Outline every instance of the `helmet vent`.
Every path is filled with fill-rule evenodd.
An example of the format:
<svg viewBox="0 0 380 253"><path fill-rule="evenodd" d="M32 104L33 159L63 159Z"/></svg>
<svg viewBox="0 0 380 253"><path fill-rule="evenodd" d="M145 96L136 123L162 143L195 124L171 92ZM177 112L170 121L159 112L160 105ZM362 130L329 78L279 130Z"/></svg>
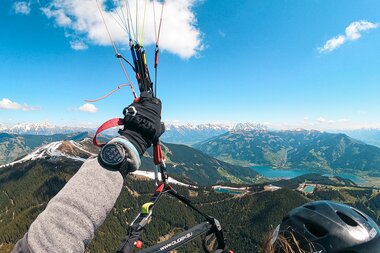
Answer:
<svg viewBox="0 0 380 253"><path fill-rule="evenodd" d="M290 215L285 215L287 216L283 217L282 222L283 223L287 221L287 219L288 221L290 217L288 216Z"/></svg>
<svg viewBox="0 0 380 253"><path fill-rule="evenodd" d="M316 210L316 207L311 205L305 205L302 207L307 208L311 210Z"/></svg>
<svg viewBox="0 0 380 253"><path fill-rule="evenodd" d="M328 234L328 231L322 227L318 224L309 222L305 222L305 227L310 233L316 237L322 237Z"/></svg>
<svg viewBox="0 0 380 253"><path fill-rule="evenodd" d="M358 226L358 223L350 217L345 214L341 212L337 211L336 213L340 218L342 221L351 226Z"/></svg>
<svg viewBox="0 0 380 253"><path fill-rule="evenodd" d="M368 221L368 219L364 214L357 210L353 208L351 209L354 211L362 217L367 221Z"/></svg>

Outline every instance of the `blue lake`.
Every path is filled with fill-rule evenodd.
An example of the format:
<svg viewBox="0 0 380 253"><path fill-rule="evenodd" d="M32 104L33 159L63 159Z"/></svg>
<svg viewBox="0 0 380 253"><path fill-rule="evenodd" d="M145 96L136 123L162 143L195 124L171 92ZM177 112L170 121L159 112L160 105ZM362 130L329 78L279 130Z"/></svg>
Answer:
<svg viewBox="0 0 380 253"><path fill-rule="evenodd" d="M215 189L215 192L224 193L226 193L238 195L242 194L245 192L230 190L232 189L218 188L220 189Z"/></svg>
<svg viewBox="0 0 380 253"><path fill-rule="evenodd" d="M303 175L307 174L314 173L322 174L321 172L320 171L312 170L306 170L286 169L287 170L273 169L272 167L268 166L253 166L251 168L259 173L265 177L271 179L289 179L297 177ZM352 174L338 174L340 175L335 175L340 177L352 180L353 182L357 184L361 184L365 183L365 180L359 177ZM322 175L327 176L335 176L330 174L324 174Z"/></svg>

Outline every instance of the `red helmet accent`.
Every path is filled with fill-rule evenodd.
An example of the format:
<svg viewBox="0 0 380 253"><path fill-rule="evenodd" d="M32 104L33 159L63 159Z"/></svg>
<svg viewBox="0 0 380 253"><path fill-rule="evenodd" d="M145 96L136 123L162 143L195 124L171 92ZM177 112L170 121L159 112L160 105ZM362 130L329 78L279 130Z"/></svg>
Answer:
<svg viewBox="0 0 380 253"><path fill-rule="evenodd" d="M141 249L143 244L141 240L139 240L135 242L135 246L137 249Z"/></svg>

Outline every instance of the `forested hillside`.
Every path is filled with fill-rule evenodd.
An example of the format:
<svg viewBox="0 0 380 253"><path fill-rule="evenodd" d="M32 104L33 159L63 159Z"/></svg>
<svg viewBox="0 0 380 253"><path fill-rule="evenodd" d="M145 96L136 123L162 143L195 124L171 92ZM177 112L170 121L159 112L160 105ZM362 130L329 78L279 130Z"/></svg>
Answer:
<svg viewBox="0 0 380 253"><path fill-rule="evenodd" d="M63 157L33 160L0 169L0 242L1 246L0 252L6 252L27 230L30 224L45 207L47 203L64 185L80 166L81 162ZM267 230L269 225L277 223L286 212L307 200L301 194L287 190L258 194L248 194L241 196L216 193L207 188L191 189L186 187L174 186L181 193L188 197L202 210L220 219L226 231L226 237L230 246L238 252L251 252L251 249L258 247L260 240ZM124 234L128 224L139 210L141 205L148 200L154 189L153 181L137 176L130 176L126 183L113 211L98 232L96 238L89 246L89 252L114 252ZM190 227L202 221L200 217L174 199L164 198L155 211L153 222L147 227L143 237L144 245L151 245L159 241L160 237L174 233ZM180 250L180 252L201 252L200 240L195 242ZM285 197L292 196L290 201Z"/></svg>
<svg viewBox="0 0 380 253"><path fill-rule="evenodd" d="M315 169L328 172L356 172L360 171L374 177L379 176L380 166L380 148L373 146L351 138L344 134L335 134L323 132L302 130L298 131L276 131L257 130L248 132L239 131L231 132L218 136L193 146L214 157L230 162L241 164L268 165L279 168Z"/></svg>
<svg viewBox="0 0 380 253"><path fill-rule="evenodd" d="M357 186L349 180L336 177L331 178L319 175L306 175L290 180L273 181L272 184L283 188L274 191L265 189L266 184L253 184L251 176L257 176L248 172L244 167L230 165L219 161L191 148L181 145L165 144L163 150L167 159L169 175L183 182L198 186L198 188L174 185L177 190L191 200L196 207L220 220L223 227L228 245L236 252L250 253L258 251L264 236L279 223L284 215L293 208L311 200L329 199L350 204L366 212L379 222L380 218L380 195L379 190ZM83 161L95 151L88 138L80 142L69 141L55 142L39 148L21 160L15 162L11 165L0 167L0 252L9 252L17 240L21 238L37 215L44 210L48 202L65 184L80 167ZM142 204L148 201L155 188L153 180L142 176L129 174L115 207L97 233L96 237L90 244L87 252L114 252L125 233L128 225L139 211ZM187 229L202 221L201 217L173 198L164 197L155 210L152 223L147 226L142 238L145 247L166 239L174 234ZM244 187L242 194L217 193L209 186L216 183L223 183L237 187ZM197 240L177 251L191 253L201 252L201 241ZM305 194L295 189L304 182L317 184L313 194ZM148 170L153 165L149 153L143 159L142 169Z"/></svg>

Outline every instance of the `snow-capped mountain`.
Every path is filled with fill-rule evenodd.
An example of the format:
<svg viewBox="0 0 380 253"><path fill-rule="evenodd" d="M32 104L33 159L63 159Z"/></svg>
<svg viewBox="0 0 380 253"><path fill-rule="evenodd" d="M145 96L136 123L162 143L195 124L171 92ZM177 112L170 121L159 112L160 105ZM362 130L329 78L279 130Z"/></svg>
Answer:
<svg viewBox="0 0 380 253"><path fill-rule="evenodd" d="M32 161L40 159L65 158L72 160L84 162L88 157L95 154L87 150L86 146L86 142L91 141L88 139L86 139L81 142L76 142L72 140L66 141L58 141L52 142L48 144L38 148L29 154L13 162L0 166L2 168L11 166L29 161Z"/></svg>
<svg viewBox="0 0 380 253"><path fill-rule="evenodd" d="M96 156L97 150L92 144L92 140L86 137L83 141L77 142L72 140L64 141L58 141L52 142L43 146L39 147L29 154L13 162L2 165L0 165L0 169L7 168L17 165L20 166L29 162L38 160L42 161L46 160L57 163L61 164L65 161L71 162L79 162L81 163L91 156ZM138 171L133 172L134 175L139 176L145 177L154 180L155 178L155 173L152 171L136 170ZM183 183L170 177L168 179L170 183L186 186L193 187L197 187L187 184Z"/></svg>
<svg viewBox="0 0 380 253"><path fill-rule="evenodd" d="M255 131L253 130L266 131L267 129L268 128L264 125L255 123L238 123L233 127L231 131Z"/></svg>
<svg viewBox="0 0 380 253"><path fill-rule="evenodd" d="M191 124L186 124L170 123L166 122L165 125L166 130L161 139L165 142L191 145L195 143L200 142L227 132L234 131L250 131L257 130L264 131L267 129L264 125L253 123L240 123L236 124L226 123ZM67 134L79 132L88 132L91 134L95 133L96 128L89 128L65 126L56 126L49 123L22 123L11 126L0 124L0 132L12 134L25 134L42 135L63 134ZM111 129L104 132L104 134L111 136L111 137L117 135L117 130Z"/></svg>
<svg viewBox="0 0 380 253"><path fill-rule="evenodd" d="M53 125L47 122L43 122L45 123L19 123L15 125L9 126L4 124L0 124L0 132L8 133L13 134L25 134L44 135L61 134L65 134L77 132L83 132L88 131L92 132L95 130L91 128L77 127L63 126L59 126Z"/></svg>
<svg viewBox="0 0 380 253"><path fill-rule="evenodd" d="M174 130L179 131L184 130L182 131L189 130L199 130L197 131L206 130L215 130L215 131L219 130L228 131L232 129L233 129L234 125L233 124L221 123L217 123L197 124L192 124L188 123L188 124L169 123L165 122L166 131L170 131Z"/></svg>
<svg viewBox="0 0 380 253"><path fill-rule="evenodd" d="M166 142L175 143L187 144L191 145L211 138L228 132L240 132L257 130L264 131L267 129L264 125L253 123L239 123L235 125L233 124L217 124L219 123L201 124L196 125L194 124L185 124L187 125L165 123L166 129L164 134L161 139Z"/></svg>

